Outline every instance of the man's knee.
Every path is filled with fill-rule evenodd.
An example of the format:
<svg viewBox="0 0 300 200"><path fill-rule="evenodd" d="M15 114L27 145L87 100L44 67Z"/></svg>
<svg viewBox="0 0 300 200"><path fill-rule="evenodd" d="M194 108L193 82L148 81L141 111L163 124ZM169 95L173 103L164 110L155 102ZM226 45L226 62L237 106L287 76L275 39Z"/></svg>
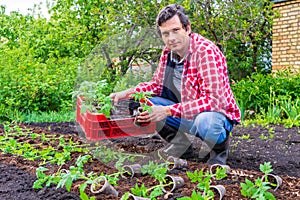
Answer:
<svg viewBox="0 0 300 200"><path fill-rule="evenodd" d="M216 144L222 143L226 139L227 135L225 127L225 122L226 118L223 114L215 112L205 112L200 114L195 118L194 123L191 129L191 134L195 135L200 138L207 143Z"/></svg>

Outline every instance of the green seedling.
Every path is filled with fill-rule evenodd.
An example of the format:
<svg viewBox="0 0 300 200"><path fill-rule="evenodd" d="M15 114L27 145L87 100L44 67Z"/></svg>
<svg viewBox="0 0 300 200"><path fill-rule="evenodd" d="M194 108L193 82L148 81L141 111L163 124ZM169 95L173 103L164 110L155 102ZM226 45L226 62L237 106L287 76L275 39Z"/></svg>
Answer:
<svg viewBox="0 0 300 200"><path fill-rule="evenodd" d="M272 172L273 170L270 162L265 162L264 164L260 164L260 171L264 173L264 174L268 174Z"/></svg>
<svg viewBox="0 0 300 200"><path fill-rule="evenodd" d="M260 164L260 171L264 173L265 177L264 175L264 181L266 182L270 182L268 181L268 177L267 175L271 173L273 170L270 162L265 162L264 164ZM269 183L271 186L275 186L275 184Z"/></svg>
<svg viewBox="0 0 300 200"><path fill-rule="evenodd" d="M211 179L214 178L217 180L221 180L227 176L226 172L226 168L218 167L217 166L216 171L213 175L208 171L204 173L203 169L201 170L196 170L193 172L186 172L186 173L190 180L194 183L198 183L197 185L197 189L201 191L202 192L200 192L193 190L192 193L191 197L184 197L177 199L180 200L204 200L213 199L215 195L214 196L214 192L211 189Z"/></svg>
<svg viewBox="0 0 300 200"><path fill-rule="evenodd" d="M130 162L135 162L136 158L141 157L145 157L145 155L143 155L135 153L127 153L115 151L103 145L100 146L95 148L92 152L93 158L98 159L105 163L116 161L116 168L120 170L125 162L127 161Z"/></svg>
<svg viewBox="0 0 300 200"><path fill-rule="evenodd" d="M148 174L160 182L164 182L166 177L166 174L168 170L165 163L159 164L155 163L152 161L150 161L148 165L143 165L141 169L142 174Z"/></svg>
<svg viewBox="0 0 300 200"><path fill-rule="evenodd" d="M45 133L39 134L31 133L30 130L15 126L11 129L7 124L6 128L7 134L0 136L0 150L6 153L9 153L21 156L29 160L41 160L40 166L49 163L55 163L59 165L63 165L66 161L71 159L70 154L73 152L87 152L87 145L80 145L72 141L72 137L68 142L69 146L62 136L58 138L54 136L48 135L46 137ZM23 136L26 138L30 138L36 140L41 139L42 143L47 143L47 146L41 144L30 144L26 141L22 142L17 140L21 137L19 136ZM54 148L52 144L56 143L59 141L58 147L60 150ZM14 133L17 131L16 135Z"/></svg>
<svg viewBox="0 0 300 200"><path fill-rule="evenodd" d="M241 189L242 187L241 193L243 196L248 197L254 199L259 199L263 200L267 199L271 200L275 200L275 198L273 194L269 192L266 191L270 189L270 186L267 185L270 183L266 182L265 182L258 178L259 179L255 179L255 183L252 182L246 178L245 181L245 183L241 183Z"/></svg>
<svg viewBox="0 0 300 200"><path fill-rule="evenodd" d="M61 178L57 185L57 189L58 188L65 186L68 192L69 191L70 191L73 181L80 179L86 179L83 168L84 167L84 163L87 163L88 159L92 158L91 157L90 155L86 155L84 156L79 156L76 161L76 166L71 166L67 173L63 173L61 174Z"/></svg>
<svg viewBox="0 0 300 200"><path fill-rule="evenodd" d="M262 140L267 140L269 138L263 134L262 134L258 137Z"/></svg>
<svg viewBox="0 0 300 200"><path fill-rule="evenodd" d="M141 169L142 174L148 174L159 182L159 184L148 188L143 184L140 187L137 183L134 188L131 188L131 191L134 195L146 198L153 199L163 194L163 188L169 186L173 184L172 182L167 182L166 178L166 174L168 170L165 163L159 164L155 163L151 160L148 165L143 165ZM125 200L129 198L129 192L125 194L124 194L121 200Z"/></svg>
<svg viewBox="0 0 300 200"><path fill-rule="evenodd" d="M254 183L250 181L250 180L246 178L245 181L245 183L241 183L241 194L246 197L248 197L254 199L264 200L266 199L270 200L274 200L276 199L272 193L268 192L268 190L272 187L268 186L271 184L268 181L266 175L264 180L263 180L260 178L255 179ZM260 169L265 175L271 172L272 172L272 170L270 162L266 162L262 165L261 163L260 168Z"/></svg>
<svg viewBox="0 0 300 200"><path fill-rule="evenodd" d="M154 186L149 188L145 187L144 182L139 188L138 183L137 185L136 183L134 188L131 188L131 191L134 195L146 198L153 199L157 199L155 198L163 194L163 192L162 188L168 185L166 183L165 185L163 184L156 185ZM127 198L123 198L124 200Z"/></svg>
<svg viewBox="0 0 300 200"><path fill-rule="evenodd" d="M154 199L159 196L163 194L163 188L169 186L173 184L172 182L167 183L166 178L167 173L168 169L165 163L159 164L155 163L151 160L148 165L143 165L141 169L142 174L148 174L159 182L159 184L151 187L147 189L143 183L140 187L136 184L134 188L131 189L131 191L134 195L143 197L151 199ZM125 200L126 198L126 194L123 199Z"/></svg>
<svg viewBox="0 0 300 200"><path fill-rule="evenodd" d="M201 192L197 192L194 190L193 189L191 197L182 197L177 199L180 200L208 200L213 198L214 197L203 196Z"/></svg>
<svg viewBox="0 0 300 200"><path fill-rule="evenodd" d="M79 156L76 161L74 166L72 166L68 169L61 169L59 168L57 172L53 174L48 175L47 176L45 172L49 169L42 167L38 167L36 173L37 179L34 183L33 188L37 189L41 189L44 185L48 187L52 184L57 185L56 188L60 188L65 187L67 191L71 192L70 191L74 181L80 181L81 183L79 186L80 198L84 200L95 200L95 196L90 198L86 193L85 190L88 185L93 185L98 183L96 181L99 176L105 176L109 182L113 185L117 185L118 177L124 172L115 172L117 173L107 175L102 172L100 175L97 175L92 172L85 175L84 166L89 160L93 156L89 155L85 155L83 156Z"/></svg>
<svg viewBox="0 0 300 200"><path fill-rule="evenodd" d="M44 172L48 171L48 168L42 167L38 167L36 170L36 174L37 180L34 182L33 187L35 189L41 189L45 186L44 185L47 187L50 187L51 184L55 184L55 185L60 181L60 177L54 175L46 175L46 173Z"/></svg>
<svg viewBox="0 0 300 200"><path fill-rule="evenodd" d="M31 138L33 139L37 139L39 135L35 133L31 133L33 134L30 134Z"/></svg>
<svg viewBox="0 0 300 200"><path fill-rule="evenodd" d="M213 198L214 196L213 192L210 189L210 182L211 176L208 171L205 175L202 169L199 171L197 170L193 172L187 172L187 175L191 181L191 182L196 183L198 183L196 188L203 192L203 195L201 192L201 197ZM178 199L180 200L185 200L194 198L200 196L200 193L199 193L194 190L193 191L194 194L193 197L184 197Z"/></svg>
<svg viewBox="0 0 300 200"><path fill-rule="evenodd" d="M133 100L140 102L142 109L142 111L148 111L150 114L152 111L152 107L147 104L147 99L151 97L153 93L151 92L137 92L131 95L131 97L135 99Z"/></svg>
<svg viewBox="0 0 300 200"><path fill-rule="evenodd" d="M106 79L95 82L91 82L85 81L81 83L79 89L73 92L72 94L73 98L77 98L79 96L83 97L82 105L81 106L81 112L83 113L90 109L91 112L95 112L104 114L105 116L109 118L110 116L110 112L113 107L111 103L111 99L108 95L112 90L111 86L107 83Z"/></svg>
<svg viewBox="0 0 300 200"><path fill-rule="evenodd" d="M95 179L99 176L93 173L85 174L83 169L85 163L93 156L89 155L79 156L74 166L72 166L67 170L61 168L66 162L66 161L71 159L71 153L76 152L86 153L90 150L87 148L91 145L86 144L79 144L78 142L74 142L71 137L69 140L65 140L64 137L57 137L49 135L32 133L27 129L15 126L12 128L8 124L5 128L5 132L0 137L0 150L5 153L9 153L23 157L29 160L36 160L40 161L40 167L37 168L36 172L37 180L33 183L33 188L40 189L45 186L50 187L52 183L58 187L65 187L69 192L74 181L80 180L82 184L79 186L80 194L80 198L84 200L94 200L96 197L90 197L85 193L85 189L89 184L93 184ZM42 166L50 163L59 165L58 170L53 174L48 174L48 169ZM105 175L109 181L113 184L117 184L118 176L123 172L122 171L109 175ZM26 140L19 140L20 136L26 138L37 140L41 140L42 142L38 144L31 144ZM59 149L53 148L56 144ZM101 175L104 175L102 172Z"/></svg>
<svg viewBox="0 0 300 200"><path fill-rule="evenodd" d="M246 140L250 138L250 134L246 134L239 137L242 139L246 139Z"/></svg>

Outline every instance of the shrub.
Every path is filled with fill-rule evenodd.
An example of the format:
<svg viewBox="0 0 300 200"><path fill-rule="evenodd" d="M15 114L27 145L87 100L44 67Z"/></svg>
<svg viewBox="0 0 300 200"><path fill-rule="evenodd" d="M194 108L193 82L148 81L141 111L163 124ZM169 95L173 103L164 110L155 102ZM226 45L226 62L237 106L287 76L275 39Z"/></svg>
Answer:
<svg viewBox="0 0 300 200"><path fill-rule="evenodd" d="M247 118L251 117L251 113L258 113L262 110L266 111L273 106L275 102L277 106L281 102L288 100L296 101L300 94L300 74L294 74L289 71L283 71L281 72L273 73L265 75L261 74L255 74L247 78L233 84L232 85L232 89L235 95L236 101L237 101L242 112L243 118Z"/></svg>
<svg viewBox="0 0 300 200"><path fill-rule="evenodd" d="M1 78L0 87L0 118L4 119L8 112L15 110L22 112L43 111L54 111L69 110L72 108L71 93L74 89L74 83L77 72L78 59L50 59L45 63L41 63L29 56L24 55L17 49L12 49L9 54L6 51L6 59L0 59L0 80Z"/></svg>

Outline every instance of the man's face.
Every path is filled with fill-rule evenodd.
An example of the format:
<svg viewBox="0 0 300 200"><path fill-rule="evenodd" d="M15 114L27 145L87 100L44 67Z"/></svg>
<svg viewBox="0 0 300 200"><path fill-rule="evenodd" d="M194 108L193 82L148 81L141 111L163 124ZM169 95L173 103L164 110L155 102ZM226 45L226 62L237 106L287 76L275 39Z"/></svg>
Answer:
<svg viewBox="0 0 300 200"><path fill-rule="evenodd" d="M191 31L191 28L189 24L186 31L183 27L183 26L180 21L179 17L176 14L175 16L165 22L161 24L160 29L162 36L162 38L164 42L167 46L169 48L173 51L177 53L180 57L184 56L188 48L189 44L189 35Z"/></svg>

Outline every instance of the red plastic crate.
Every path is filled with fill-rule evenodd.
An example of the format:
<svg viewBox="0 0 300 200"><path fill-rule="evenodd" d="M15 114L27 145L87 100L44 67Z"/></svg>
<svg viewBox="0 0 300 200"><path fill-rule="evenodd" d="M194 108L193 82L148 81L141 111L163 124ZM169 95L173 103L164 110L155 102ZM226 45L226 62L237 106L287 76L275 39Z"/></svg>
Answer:
<svg viewBox="0 0 300 200"><path fill-rule="evenodd" d="M89 140L96 141L113 138L117 138L147 134L154 133L156 128L155 121L146 126L142 126L142 127L134 125L134 118L111 119L107 119L105 115L97 113L92 113L88 110L83 113L81 112L82 98L78 96L77 100L76 111L76 120L81 127L85 134L85 138Z"/></svg>

